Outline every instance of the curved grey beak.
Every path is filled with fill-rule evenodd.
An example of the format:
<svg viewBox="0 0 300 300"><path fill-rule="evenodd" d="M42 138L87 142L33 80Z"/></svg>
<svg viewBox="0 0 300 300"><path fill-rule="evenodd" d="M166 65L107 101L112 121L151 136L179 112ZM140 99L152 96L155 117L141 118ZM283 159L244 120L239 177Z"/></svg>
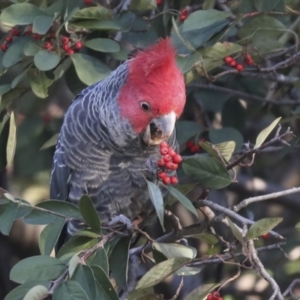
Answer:
<svg viewBox="0 0 300 300"><path fill-rule="evenodd" d="M157 145L166 140L170 137L174 130L176 119L176 113L172 112L168 114L157 118L152 119L150 123L149 123L143 136L143 139L146 144L151 145Z"/></svg>

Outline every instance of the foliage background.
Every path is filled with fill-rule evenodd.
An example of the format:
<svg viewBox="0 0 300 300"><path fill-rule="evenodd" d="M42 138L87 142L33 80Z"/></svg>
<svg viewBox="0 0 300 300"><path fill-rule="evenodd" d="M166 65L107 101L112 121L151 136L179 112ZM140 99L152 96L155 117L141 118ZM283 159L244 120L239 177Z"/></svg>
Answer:
<svg viewBox="0 0 300 300"><path fill-rule="evenodd" d="M250 141L252 147L259 132L280 115L283 128L291 127L295 135L299 137L300 96L298 52L299 41L300 1L269 0L187 1L164 1L159 5L152 0L112 1L94 1L90 7L98 7L94 15L76 16L76 10L86 7L83 0L34 1L1 1L0 8L4 10L14 3L33 3L42 9L34 14L34 19L41 14L41 22L36 25L37 32L42 32L49 22L60 41L61 34L70 35L75 40L83 40L85 47L72 56L66 55L58 45L54 53L43 49L44 40L32 40L32 36L17 37L6 52L0 52L0 93L1 97L0 108L0 164L2 172L0 186L9 190L12 194L35 204L47 198L54 146L41 151L41 147L59 131L64 113L77 92L86 86L104 77L137 49L153 44L160 37L171 36L179 54L178 63L185 75L187 86L187 102L184 114L177 126L182 153L186 156L192 155L185 146L185 142L191 138L208 140L215 144L233 139L237 143L236 154L242 150L242 144ZM236 167L237 181L224 189L212 189L208 198L221 205L229 207L248 197L279 191L300 185L298 137L290 140L292 147L278 143L261 152L251 167ZM285 219L276 230L287 239L284 249L289 256L275 250L263 252L259 257L283 290L298 276L300 251L298 234L294 227L299 220L300 203L298 194L294 194L249 206L241 214L252 220L280 216ZM24 225L21 220L15 222L9 238L1 235L0 270L0 299L15 285L7 279L10 267L22 258L38 253L37 239L41 229L36 226ZM270 287L252 270L245 269L237 279L223 288L222 293L225 299L267 299L270 294ZM236 267L229 264L207 265L195 281L184 285L188 291L202 283L223 281L236 274ZM2 44L14 24L18 25L22 33L33 22L20 19L29 11L23 10L1 18L1 28ZM244 53L250 53L256 64L241 72L224 65L223 58L227 55L232 55L242 62ZM196 221L180 204L174 203L171 208L180 217L183 227L192 224ZM223 247L220 243L212 249L206 242L194 243L200 257L209 253L222 253ZM12 121L4 123L6 112L13 112L17 128L15 136ZM53 25L41 12L47 10L49 14L57 12ZM257 246L274 243L276 239L272 237L267 240L258 239ZM187 9L189 16L183 23L180 18L183 9ZM189 182L183 172L179 171L181 183ZM91 46L87 41L98 38L109 39L96 42ZM169 287L161 289L169 292L166 299L175 291ZM15 144L15 158L10 161L9 153L13 152ZM201 190L197 189L189 196L199 195ZM8 135L8 123L12 129ZM205 219L200 212L200 219ZM42 52L41 57L35 55Z"/></svg>

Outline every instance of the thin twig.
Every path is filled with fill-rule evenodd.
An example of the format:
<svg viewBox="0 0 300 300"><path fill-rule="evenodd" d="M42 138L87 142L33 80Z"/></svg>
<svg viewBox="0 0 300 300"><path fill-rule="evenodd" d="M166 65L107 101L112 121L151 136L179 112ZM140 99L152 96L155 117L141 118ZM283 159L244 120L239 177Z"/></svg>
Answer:
<svg viewBox="0 0 300 300"><path fill-rule="evenodd" d="M295 286L296 285L300 284L300 279L295 279L289 286L283 294L284 298L285 297L289 296L287 295L290 294L293 300L295 299L296 300L299 298L293 293L293 290Z"/></svg>
<svg viewBox="0 0 300 300"><path fill-rule="evenodd" d="M181 277L181 280L179 285L176 291L176 292L173 297L168 300L176 300L178 297L181 290L183 286L184 281L183 278L183 277Z"/></svg>
<svg viewBox="0 0 300 300"><path fill-rule="evenodd" d="M273 199L283 196L300 192L300 187L296 187L282 191L260 196L247 198L242 201L237 205L233 207L233 210L236 212L252 203L257 202Z"/></svg>

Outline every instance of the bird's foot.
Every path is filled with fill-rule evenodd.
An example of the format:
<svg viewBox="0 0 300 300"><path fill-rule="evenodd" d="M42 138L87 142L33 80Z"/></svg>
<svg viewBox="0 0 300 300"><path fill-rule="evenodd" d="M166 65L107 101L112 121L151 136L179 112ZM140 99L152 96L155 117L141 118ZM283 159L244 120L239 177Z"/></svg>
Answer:
<svg viewBox="0 0 300 300"><path fill-rule="evenodd" d="M132 231L133 227L132 221L128 218L125 216L121 214L120 215L113 217L111 221L107 224L110 226L113 226L118 224L122 224L126 226L126 228L128 231Z"/></svg>

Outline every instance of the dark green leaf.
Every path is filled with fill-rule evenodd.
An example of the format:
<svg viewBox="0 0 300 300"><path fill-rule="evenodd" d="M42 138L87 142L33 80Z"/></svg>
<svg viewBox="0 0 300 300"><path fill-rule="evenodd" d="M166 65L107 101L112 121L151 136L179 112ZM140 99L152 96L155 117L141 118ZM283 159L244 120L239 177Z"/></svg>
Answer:
<svg viewBox="0 0 300 300"><path fill-rule="evenodd" d="M98 232L96 233L101 233L101 222L98 214L90 197L86 195L83 195L80 200L79 202L79 206L80 212L87 225L89 225L93 231Z"/></svg>
<svg viewBox="0 0 300 300"><path fill-rule="evenodd" d="M206 284L204 285L199 287L195 289L187 295L184 299L185 300L202 300L206 299L207 295L219 286L221 284Z"/></svg>
<svg viewBox="0 0 300 300"><path fill-rule="evenodd" d="M229 225L233 234L238 241L242 244L245 249L246 245L246 244L243 236L239 228L228 218L227 218Z"/></svg>
<svg viewBox="0 0 300 300"><path fill-rule="evenodd" d="M156 243L153 243L154 248L164 254L167 258L184 257L192 259L196 257L197 253L196 249L192 247L179 244L175 243L160 243L154 242Z"/></svg>
<svg viewBox="0 0 300 300"><path fill-rule="evenodd" d="M37 285L33 287L26 293L26 294L23 300L39 300L44 298L48 293L48 289L43 285Z"/></svg>
<svg viewBox="0 0 300 300"><path fill-rule="evenodd" d="M178 190L176 188L169 186L165 186L169 191L173 197L174 197L187 209L191 212L197 217L198 217L198 215L197 211L191 201L184 195Z"/></svg>
<svg viewBox="0 0 300 300"><path fill-rule="evenodd" d="M16 214L18 206L14 203L10 203L5 205L5 210L3 214L1 215L0 220L0 232L4 235L9 235L11 228L15 219Z"/></svg>
<svg viewBox="0 0 300 300"><path fill-rule="evenodd" d="M112 18L112 14L110 10L101 5L98 5L96 6L84 8L80 10L74 15L73 14L72 18L81 19L94 19L105 20L110 19Z"/></svg>
<svg viewBox="0 0 300 300"><path fill-rule="evenodd" d="M120 51L120 47L118 43L111 39L105 38L96 38L87 41L83 44L87 47L97 51L104 52L112 53Z"/></svg>
<svg viewBox="0 0 300 300"><path fill-rule="evenodd" d="M181 145L188 141L188 140L194 136L195 136L201 132L202 128L202 126L195 122L189 121L180 121L176 122L176 134L178 143Z"/></svg>
<svg viewBox="0 0 300 300"><path fill-rule="evenodd" d="M58 133L54 135L48 140L48 141L44 143L40 150L44 150L49 148L55 146L57 142L59 134Z"/></svg>
<svg viewBox="0 0 300 300"><path fill-rule="evenodd" d="M136 290L135 290L129 293L128 296L127 300L159 300L161 299L160 297L159 299L157 294L155 295L152 287L149 288ZM155 298L151 298L152 295Z"/></svg>
<svg viewBox="0 0 300 300"><path fill-rule="evenodd" d="M80 265L81 260L77 254L76 254L70 259L69 264L69 277L71 278L73 276L74 272L78 265L79 263Z"/></svg>
<svg viewBox="0 0 300 300"><path fill-rule="evenodd" d="M128 268L128 256L131 237L124 237L120 239L119 239L117 243L113 249L111 256L110 254L110 259L109 264L112 274L112 276L120 287L125 290L127 286Z"/></svg>
<svg viewBox="0 0 300 300"><path fill-rule="evenodd" d="M219 240L218 239L215 235L208 233L199 233L201 234L190 235L185 237L189 237L199 239L206 242L207 243L211 245L213 245L217 244Z"/></svg>
<svg viewBox="0 0 300 300"><path fill-rule="evenodd" d="M51 16L38 16L34 21L32 30L35 34L36 33L43 35L47 33L51 26L53 21L53 17Z"/></svg>
<svg viewBox="0 0 300 300"><path fill-rule="evenodd" d="M153 257L156 263L157 264L164 261L168 260L168 258L161 252L155 249L152 250Z"/></svg>
<svg viewBox="0 0 300 300"><path fill-rule="evenodd" d="M85 54L77 53L73 55L72 54L71 58L75 67L78 76L81 81L87 85L91 85L103 79L109 75L110 71L110 69L104 64L100 61L91 56Z"/></svg>
<svg viewBox="0 0 300 300"><path fill-rule="evenodd" d="M95 280L92 269L88 266L80 264L79 264L75 270L71 279L78 282L82 288L88 296L89 299L95 299L96 297L96 291Z"/></svg>
<svg viewBox="0 0 300 300"><path fill-rule="evenodd" d="M141 278L136 287L136 289L144 289L155 285L159 283L169 276L170 275L174 273L185 264L189 262L190 260L189 258L179 257L175 258L173 258L166 261L160 263L156 265L151 269Z"/></svg>
<svg viewBox="0 0 300 300"><path fill-rule="evenodd" d="M12 269L10 273L10 279L18 283L23 283L29 281L38 279L45 280L52 280L57 278L64 270L65 272L66 267L61 261L55 258L47 256L39 255L41 256L35 256L24 259L16 264Z"/></svg>
<svg viewBox="0 0 300 300"><path fill-rule="evenodd" d="M257 137L256 142L254 148L255 149L261 146L269 135L277 125L279 122L281 118L280 116L279 118L275 119L270 125L261 131Z"/></svg>
<svg viewBox="0 0 300 300"><path fill-rule="evenodd" d="M30 39L29 37L18 37L12 44L5 53L2 60L2 64L4 68L9 68L22 60L24 56L23 50L25 45Z"/></svg>
<svg viewBox="0 0 300 300"><path fill-rule="evenodd" d="M234 128L226 127L228 128L216 129L211 129L209 132L209 137L210 141L214 144L219 144L224 142L233 141L234 141L236 145L235 148L236 151L240 150L241 145L242 147L243 141L243 137L239 131Z"/></svg>
<svg viewBox="0 0 300 300"><path fill-rule="evenodd" d="M89 20L85 21L82 21L74 23L72 23L72 25L80 29L97 30L101 30L108 31L106 30L118 31L122 30L122 25L116 20Z"/></svg>
<svg viewBox="0 0 300 300"><path fill-rule="evenodd" d="M214 145L206 141L207 142L200 142L200 146L213 157L221 161L222 161L220 157L221 156L223 157L225 161L229 161L235 148L236 143L233 141L229 141Z"/></svg>
<svg viewBox="0 0 300 300"><path fill-rule="evenodd" d="M98 249L97 249L93 256L92 256L90 260L88 260L88 264L91 266L97 266L101 267L108 276L109 274L109 267L107 254L105 250L106 249L100 248Z"/></svg>
<svg viewBox="0 0 300 300"><path fill-rule="evenodd" d="M55 290L53 294L53 300L90 300L85 292L81 287L78 282L71 280L69 280L64 282L59 286Z"/></svg>
<svg viewBox="0 0 300 300"><path fill-rule="evenodd" d="M40 50L40 46L39 48L34 41L35 40L30 40L24 45L23 52L25 56L33 56Z"/></svg>
<svg viewBox="0 0 300 300"><path fill-rule="evenodd" d="M17 3L19 4L14 4L9 6L5 9L3 11L1 15L0 19L4 22L15 25L25 25L33 23L36 18L40 16L47 16L46 12L40 9L36 6L32 4L28 3Z"/></svg>
<svg viewBox="0 0 300 300"><path fill-rule="evenodd" d="M93 238L82 236L73 236L60 248L56 256L62 259L66 259L71 257L75 254L82 251L83 250L88 249L94 246L98 243L98 239L97 238Z"/></svg>
<svg viewBox="0 0 300 300"><path fill-rule="evenodd" d="M161 225L164 231L164 203L161 191L157 185L149 181L147 181L149 196L150 194L150 198L153 204L159 219Z"/></svg>
<svg viewBox="0 0 300 300"><path fill-rule="evenodd" d="M204 187L209 188L219 189L223 188L227 186L231 183L231 179L229 173L225 168L218 160L205 156L199 156L194 158L184 160L182 166L185 173L189 176L198 180Z"/></svg>
<svg viewBox="0 0 300 300"><path fill-rule="evenodd" d="M257 10L261 12L266 12L270 11L278 4L280 0L254 0L254 3Z"/></svg>
<svg viewBox="0 0 300 300"><path fill-rule="evenodd" d="M59 55L56 53L46 50L41 50L37 52L34 57L34 63L37 68L42 71L46 71L50 70L54 68L59 64L60 60L60 55Z"/></svg>
<svg viewBox="0 0 300 300"><path fill-rule="evenodd" d="M252 224L247 233L246 236L247 239L250 240L259 236L267 234L270 231L281 222L283 221L283 218L277 217L273 218L265 218L257 221L253 224Z"/></svg>
<svg viewBox="0 0 300 300"><path fill-rule="evenodd" d="M129 8L132 10L140 10L138 11L152 10L157 8L157 5L156 0L131 0Z"/></svg>
<svg viewBox="0 0 300 300"><path fill-rule="evenodd" d="M3 95L11 89L11 84L2 84L4 85L0 85L0 96L1 96Z"/></svg>
<svg viewBox="0 0 300 300"><path fill-rule="evenodd" d="M96 238L100 237L100 234L99 233L95 233L95 232L89 229L85 229L77 231L73 234L79 236L83 236L87 237Z"/></svg>
<svg viewBox="0 0 300 300"><path fill-rule="evenodd" d="M24 297L27 292L33 287L37 285L42 285L46 287L48 284L49 283L45 280L35 280L33 281L27 282L19 286L14 289L8 294L7 295L4 300L23 300Z"/></svg>
<svg viewBox="0 0 300 300"><path fill-rule="evenodd" d="M108 277L104 270L98 266L93 266L91 267L94 273L94 276L98 284L96 287L98 290L98 299L109 300L118 300L119 298Z"/></svg>
<svg viewBox="0 0 300 300"><path fill-rule="evenodd" d="M39 245L40 251L42 255L50 255L57 242L61 232L65 223L65 219L61 218L56 221L56 222L48 224L43 230L40 235L39 240Z"/></svg>
<svg viewBox="0 0 300 300"><path fill-rule="evenodd" d="M215 5L216 1L217 0L204 0L203 7L204 10L213 9Z"/></svg>
<svg viewBox="0 0 300 300"><path fill-rule="evenodd" d="M48 95L48 87L54 82L50 79L49 79L45 73L37 69L33 68L34 69L30 69L28 72L29 83L31 87L34 94L40 98L46 98Z"/></svg>

